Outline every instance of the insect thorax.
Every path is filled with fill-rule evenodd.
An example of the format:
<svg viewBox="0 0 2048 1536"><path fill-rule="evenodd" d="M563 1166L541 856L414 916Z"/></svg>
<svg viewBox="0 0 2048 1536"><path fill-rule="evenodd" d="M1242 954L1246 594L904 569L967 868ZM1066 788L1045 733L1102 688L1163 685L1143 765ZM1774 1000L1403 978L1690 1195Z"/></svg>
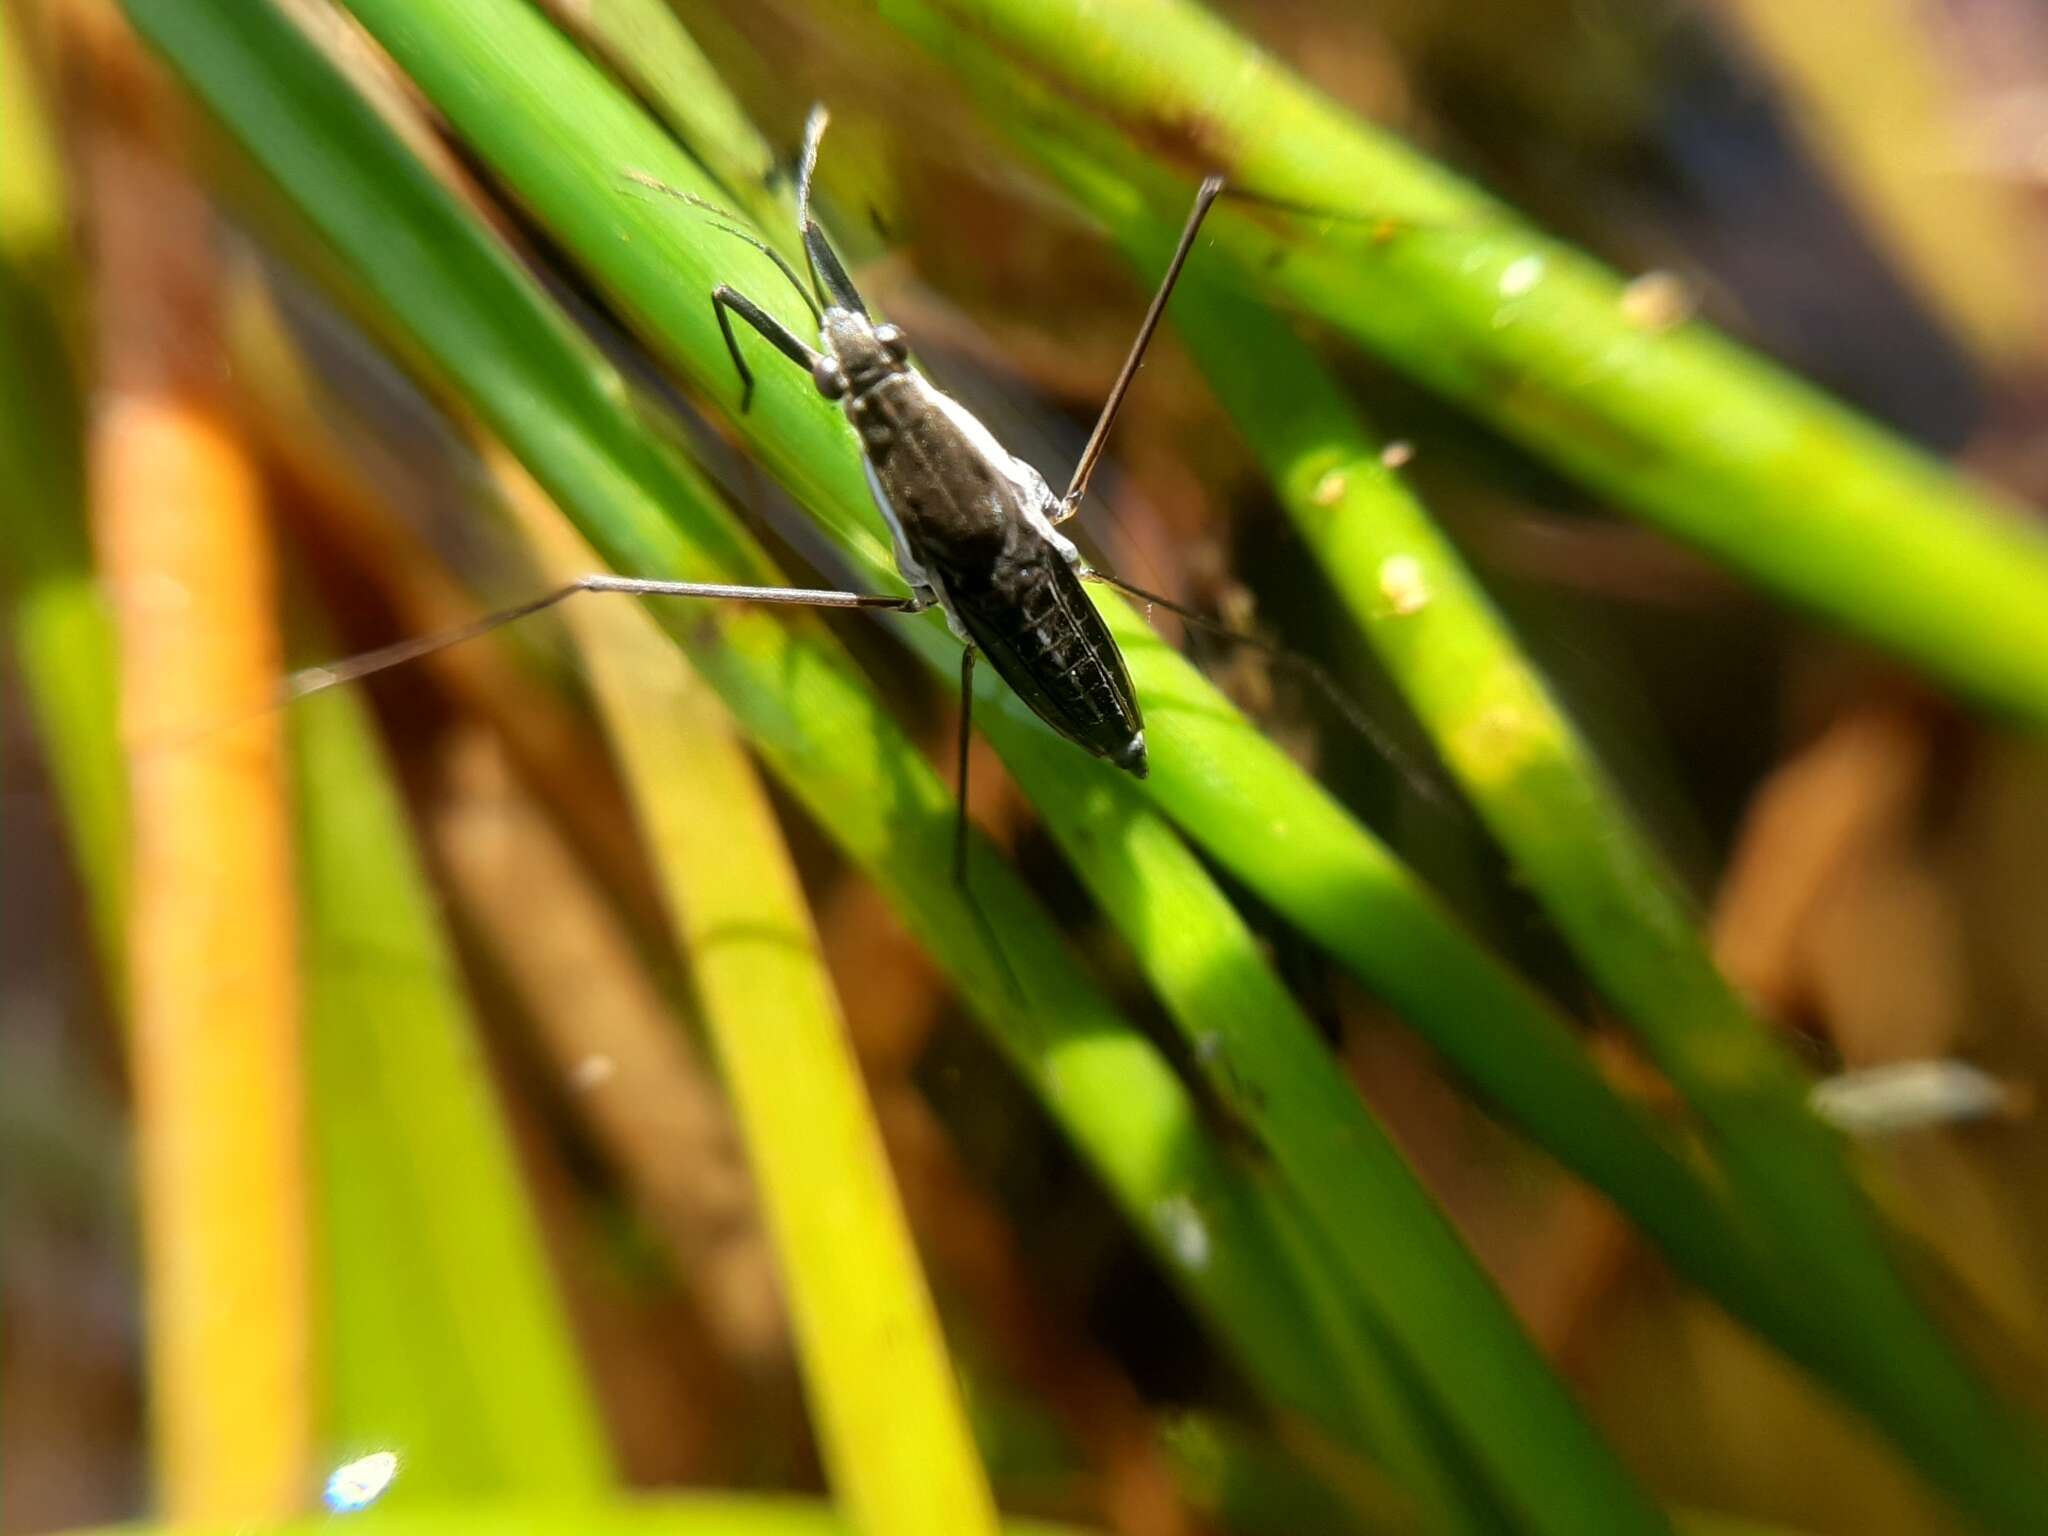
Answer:
<svg viewBox="0 0 2048 1536"><path fill-rule="evenodd" d="M926 565L935 559L949 566L970 566L999 558L1010 525L1027 520L1029 483L1019 484L1017 463L992 442L978 442L959 425L966 414L914 373L883 376L868 389L848 395L845 408L867 455L881 507L913 554Z"/></svg>

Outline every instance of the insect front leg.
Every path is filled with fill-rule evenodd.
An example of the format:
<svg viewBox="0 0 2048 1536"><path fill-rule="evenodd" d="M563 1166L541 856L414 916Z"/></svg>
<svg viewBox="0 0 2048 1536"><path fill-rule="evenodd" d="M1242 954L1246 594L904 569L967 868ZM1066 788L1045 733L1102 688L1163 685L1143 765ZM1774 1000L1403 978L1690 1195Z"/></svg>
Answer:
<svg viewBox="0 0 2048 1536"><path fill-rule="evenodd" d="M742 355L728 315L735 313L786 356L808 372L813 372L821 356L786 326L750 299L728 285L719 284L712 293L714 311L736 370L742 382L741 413L749 411L755 378Z"/></svg>
<svg viewBox="0 0 2048 1536"><path fill-rule="evenodd" d="M1222 176L1210 176L1201 183L1173 252L1127 356L1102 407L1066 491L1049 519L1054 525L1063 522L1077 513L1114 423L1139 370L1198 235L1215 201L1226 197L1305 216L1372 223L1386 235L1397 227L1394 221L1316 208L1227 185Z"/></svg>

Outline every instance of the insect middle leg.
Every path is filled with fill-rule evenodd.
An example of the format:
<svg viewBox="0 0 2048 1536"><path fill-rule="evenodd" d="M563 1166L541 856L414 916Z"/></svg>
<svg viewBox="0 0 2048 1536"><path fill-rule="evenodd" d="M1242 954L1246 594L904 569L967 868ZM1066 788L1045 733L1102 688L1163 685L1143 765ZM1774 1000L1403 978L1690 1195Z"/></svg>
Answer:
<svg viewBox="0 0 2048 1536"><path fill-rule="evenodd" d="M1063 522L1077 512L1117 417L1161 321L1167 305L1210 208L1225 191L1225 180L1219 176L1210 176L1200 186L1173 253L1126 358L1101 410L1052 521Z"/></svg>
<svg viewBox="0 0 2048 1536"><path fill-rule="evenodd" d="M755 379L740 350L729 316L735 313L786 356L808 372L813 371L821 356L786 326L754 302L725 283L713 289L712 301L719 325L736 370L742 382L741 413L750 408Z"/></svg>
<svg viewBox="0 0 2048 1536"><path fill-rule="evenodd" d="M956 752L956 776L957 792L952 859L952 880L974 918L985 943L999 961L1013 997L1021 1000L1024 991L992 924L969 883L969 797L972 730L973 680L978 652L973 643L963 647L959 678L960 700Z"/></svg>
<svg viewBox="0 0 2048 1536"><path fill-rule="evenodd" d="M600 573L581 577L524 602L492 612L467 623L292 673L285 679L271 708L406 664L486 634L588 592L749 602L837 609L884 610L916 615L930 606L929 596L856 593L841 590L655 580ZM999 963L1013 997L1023 997L1022 988L993 927L968 883L969 827L967 809L971 731L972 681L977 652L971 645L963 651L961 671L961 710L957 754L958 791L952 848L952 877L986 944ZM207 728L209 732L238 722L225 720Z"/></svg>

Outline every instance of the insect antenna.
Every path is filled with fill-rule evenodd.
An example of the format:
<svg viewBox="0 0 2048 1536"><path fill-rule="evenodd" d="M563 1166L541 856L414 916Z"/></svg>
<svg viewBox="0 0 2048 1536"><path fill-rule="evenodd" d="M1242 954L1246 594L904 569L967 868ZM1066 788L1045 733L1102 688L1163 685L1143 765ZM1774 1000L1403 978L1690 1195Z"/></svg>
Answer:
<svg viewBox="0 0 2048 1536"><path fill-rule="evenodd" d="M732 224L714 221L714 227L741 240L767 256L789 282L811 313L814 323L822 324L822 315L815 300L790 262L778 251L756 236Z"/></svg>
<svg viewBox="0 0 2048 1536"><path fill-rule="evenodd" d="M865 316L869 311L811 212L811 194L820 145L830 117L822 102L813 106L806 122L797 191L800 230L813 281L818 286L820 302Z"/></svg>
<svg viewBox="0 0 2048 1536"><path fill-rule="evenodd" d="M628 180L676 198L715 216L711 221L713 227L744 242L770 259L805 303L815 322L822 323L822 316L817 303L801 276L783 254L737 223L738 216L710 201L690 192L673 187L646 173L630 170L624 173Z"/></svg>
<svg viewBox="0 0 2048 1536"><path fill-rule="evenodd" d="M829 112L822 102L813 105L807 117L799 161L797 192L799 227L808 227L812 222L810 207L811 191L822 138L829 123Z"/></svg>

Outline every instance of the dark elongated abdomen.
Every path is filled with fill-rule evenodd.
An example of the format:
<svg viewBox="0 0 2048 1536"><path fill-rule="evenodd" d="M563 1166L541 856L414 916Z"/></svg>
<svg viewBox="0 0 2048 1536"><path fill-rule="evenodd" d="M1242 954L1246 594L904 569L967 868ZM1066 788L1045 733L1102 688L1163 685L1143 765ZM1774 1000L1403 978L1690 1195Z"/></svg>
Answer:
<svg viewBox="0 0 2048 1536"><path fill-rule="evenodd" d="M902 373L848 399L848 415L860 433L883 510L901 530L902 552L935 584L939 596L998 673L1054 731L1142 777L1147 764L1140 714L1123 660L1067 557L1032 516L1053 499L1032 470L1014 464L984 431L913 375Z"/></svg>
<svg viewBox="0 0 2048 1536"><path fill-rule="evenodd" d="M1142 719L1123 660L1102 619L1065 556L1026 523L1014 525L998 559L976 570L938 570L952 608L983 654L1014 691L1056 731L1091 752L1141 776L1146 772Z"/></svg>

